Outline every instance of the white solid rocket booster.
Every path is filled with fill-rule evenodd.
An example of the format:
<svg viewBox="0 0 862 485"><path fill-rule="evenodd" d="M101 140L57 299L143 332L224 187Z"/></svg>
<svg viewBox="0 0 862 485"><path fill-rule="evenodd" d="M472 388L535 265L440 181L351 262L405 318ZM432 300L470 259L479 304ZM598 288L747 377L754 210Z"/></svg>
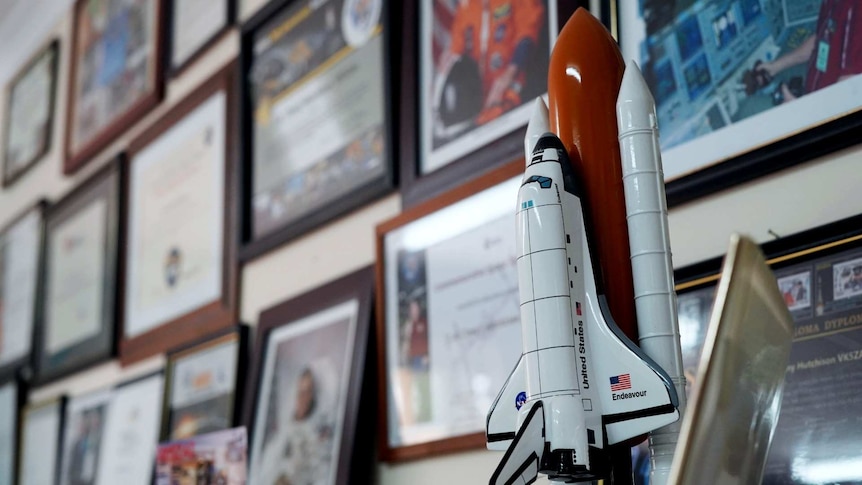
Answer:
<svg viewBox="0 0 862 485"><path fill-rule="evenodd" d="M684 412L686 398L674 283L667 214L667 207L654 99L635 62L631 60L624 74L617 103L617 114L633 278L640 348L668 373L677 391L680 415ZM650 444L652 464L651 485L661 485L667 483L682 419L650 433Z"/></svg>

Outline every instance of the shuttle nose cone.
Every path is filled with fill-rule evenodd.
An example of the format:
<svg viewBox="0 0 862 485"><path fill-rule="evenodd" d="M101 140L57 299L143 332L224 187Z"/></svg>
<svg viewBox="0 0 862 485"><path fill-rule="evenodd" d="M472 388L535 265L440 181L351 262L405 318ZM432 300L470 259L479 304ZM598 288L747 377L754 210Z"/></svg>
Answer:
<svg viewBox="0 0 862 485"><path fill-rule="evenodd" d="M527 126L527 130L524 141L525 149L525 163L529 166L532 154L537 143L542 136L550 132L549 118L547 105L541 97L537 97L534 103L533 108L529 122Z"/></svg>

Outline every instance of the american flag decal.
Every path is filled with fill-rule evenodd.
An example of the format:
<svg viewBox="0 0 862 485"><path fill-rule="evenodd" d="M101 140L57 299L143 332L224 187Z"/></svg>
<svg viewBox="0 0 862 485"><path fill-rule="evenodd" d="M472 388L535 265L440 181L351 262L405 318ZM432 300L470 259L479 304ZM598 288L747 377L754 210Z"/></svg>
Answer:
<svg viewBox="0 0 862 485"><path fill-rule="evenodd" d="M576 302L576 314L579 316L583 315L582 314L581 306L580 302Z"/></svg>
<svg viewBox="0 0 862 485"><path fill-rule="evenodd" d="M611 392L626 390L631 388L630 374L623 374L616 376L610 377Z"/></svg>

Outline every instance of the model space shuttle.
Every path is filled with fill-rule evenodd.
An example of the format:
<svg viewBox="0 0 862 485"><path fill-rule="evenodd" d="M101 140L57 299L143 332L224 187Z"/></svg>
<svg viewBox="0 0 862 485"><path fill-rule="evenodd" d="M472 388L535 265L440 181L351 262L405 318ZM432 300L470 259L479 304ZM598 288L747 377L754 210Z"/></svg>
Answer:
<svg viewBox="0 0 862 485"><path fill-rule="evenodd" d="M562 30L552 53L549 74L549 109L541 98L536 101L525 139L526 167L517 200L517 249L523 349L521 357L488 413L486 433L488 449L507 451L491 479L492 484L532 483L541 472L553 480L573 483L608 477L607 447L650 433L654 466L660 474L670 468L680 418L685 398L663 179L654 101L635 63L624 68L618 48L603 26L582 8L575 13ZM636 328L640 338L640 347L625 335Z"/></svg>

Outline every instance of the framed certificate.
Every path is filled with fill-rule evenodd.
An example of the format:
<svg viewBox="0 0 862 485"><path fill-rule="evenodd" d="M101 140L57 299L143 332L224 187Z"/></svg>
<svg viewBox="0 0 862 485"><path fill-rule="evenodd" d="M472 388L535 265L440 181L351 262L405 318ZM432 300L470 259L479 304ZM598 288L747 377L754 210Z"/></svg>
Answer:
<svg viewBox="0 0 862 485"><path fill-rule="evenodd" d="M172 0L170 4L171 30L171 45L170 68L173 75L177 74L204 52L209 45L217 39L220 34L228 29L235 16L236 4L239 0Z"/></svg>
<svg viewBox="0 0 862 485"><path fill-rule="evenodd" d="M156 460L156 485L173 485L179 483L233 485L246 485L247 469L247 435L245 426L205 434L181 440L160 444L158 448ZM178 483L177 477L183 477Z"/></svg>
<svg viewBox="0 0 862 485"><path fill-rule="evenodd" d="M32 363L32 346L35 323L39 309L44 241L44 214L47 206L47 202L41 201L21 215L0 232L0 375L8 374Z"/></svg>
<svg viewBox="0 0 862 485"><path fill-rule="evenodd" d="M368 483L371 476L357 476L350 463L366 463L372 460L369 446L360 446L356 434L370 320L373 277L369 267L269 309L261 313L255 355L259 356L254 372L256 387L246 406L248 427L251 431L251 457L249 483L308 483L331 484Z"/></svg>
<svg viewBox="0 0 862 485"><path fill-rule="evenodd" d="M382 460L396 460L485 446L484 430L487 412L521 354L521 332L517 269L515 204L524 162L520 160L504 166L439 197L410 209L377 227L377 327L379 347L379 380L382 384L381 404Z"/></svg>
<svg viewBox="0 0 862 485"><path fill-rule="evenodd" d="M45 286L37 337L37 379L42 382L60 377L107 359L113 354L116 317L116 295L118 240L120 232L120 179L121 163L118 158L49 209L46 218L46 231Z"/></svg>
<svg viewBox="0 0 862 485"><path fill-rule="evenodd" d="M0 485L13 485L17 476L18 462L18 445L20 430L19 412L25 399L25 392L21 381L14 378L8 378L0 383Z"/></svg>
<svg viewBox="0 0 862 485"><path fill-rule="evenodd" d="M152 484L153 467L158 439L164 379L162 373L158 373L122 384L115 389L108 411L95 483L102 484L147 485Z"/></svg>
<svg viewBox="0 0 862 485"><path fill-rule="evenodd" d="M64 174L73 173L160 102L163 93L162 76L162 47L164 36L164 0L106 0L97 2L77 0L74 6L73 34L66 128Z"/></svg>
<svg viewBox="0 0 862 485"><path fill-rule="evenodd" d="M858 143L858 130L862 124L862 99L857 94L862 87L862 7L856 3L827 0L784 1L688 2L675 8L649 7L638 2L610 1L610 25L617 29L624 58L637 60L655 98L669 205L677 204L765 175Z"/></svg>
<svg viewBox="0 0 862 485"><path fill-rule="evenodd" d="M389 52L388 2L381 0L279 0L268 5L243 28L241 53L243 89L241 114L243 213L241 258L253 257L382 195L393 187Z"/></svg>
<svg viewBox="0 0 862 485"><path fill-rule="evenodd" d="M126 249L123 332L119 357L126 364L199 339L212 332L233 325L236 321L236 277L233 196L233 147L235 131L232 124L234 71L232 65L218 73L130 145L128 165L128 213L129 235Z"/></svg>
<svg viewBox="0 0 862 485"><path fill-rule="evenodd" d="M55 91L59 50L59 41L54 40L34 57L11 82L8 88L6 101L3 176L3 186L9 186L42 158L50 149L53 130Z"/></svg>
<svg viewBox="0 0 862 485"><path fill-rule="evenodd" d="M238 425L245 380L248 338L248 326L240 325L234 329L208 338L204 341L168 353L166 369L166 384L162 438L167 441L174 441L229 428Z"/></svg>
<svg viewBox="0 0 862 485"><path fill-rule="evenodd" d="M22 485L38 485L55 483L59 477L59 455L62 438L65 398L60 398L55 400L26 407L23 413L23 417L20 450L20 468L17 484Z"/></svg>
<svg viewBox="0 0 862 485"><path fill-rule="evenodd" d="M89 394L69 399L66 406L65 419L65 428L61 455L60 476L59 485L94 485L99 464L105 429L105 425L112 395L112 389L107 389Z"/></svg>

